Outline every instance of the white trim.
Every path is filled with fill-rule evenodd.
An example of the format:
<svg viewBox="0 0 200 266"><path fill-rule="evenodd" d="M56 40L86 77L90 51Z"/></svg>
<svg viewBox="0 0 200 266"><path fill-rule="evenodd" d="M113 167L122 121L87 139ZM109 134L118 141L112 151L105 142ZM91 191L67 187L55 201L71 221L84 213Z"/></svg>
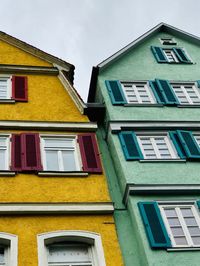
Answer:
<svg viewBox="0 0 200 266"><path fill-rule="evenodd" d="M55 242L64 241L82 241L83 243L87 243L91 245L93 250L94 260L94 266L106 266L106 264L104 254L103 247L100 235L96 233L86 231L82 231L76 230L78 231L62 230L64 231L59 231L51 232L40 234L37 236L38 248L38 266L46 266L48 265L47 258L47 251L46 244L50 244Z"/></svg>
<svg viewBox="0 0 200 266"><path fill-rule="evenodd" d="M56 176L61 177L86 177L90 174L87 172L80 172L82 171L78 172L79 171L75 172L64 172L48 171L40 171L42 172L38 172L37 175L43 177L58 177ZM1 176L1 171L0 174Z"/></svg>
<svg viewBox="0 0 200 266"><path fill-rule="evenodd" d="M85 132L92 131L96 131L97 129L97 124L94 122L53 122L33 121L4 121L0 120L0 128L2 129L6 128L15 129L42 129L53 130L57 130L80 131L87 131Z"/></svg>
<svg viewBox="0 0 200 266"><path fill-rule="evenodd" d="M17 266L18 264L18 237L15 235L7 233L1 232L0 233L0 243L3 244L8 245L8 252L6 252L8 257L7 260L9 261L5 264L7 265L10 266Z"/></svg>
<svg viewBox="0 0 200 266"><path fill-rule="evenodd" d="M109 130L113 133L117 133L125 128L129 128L129 130L140 130L150 129L154 128L155 130L168 129L180 129L178 128L185 129L189 129L191 130L195 128L196 129L200 130L200 122L192 122L194 121L188 122L181 122L177 121L173 122L167 121L128 121L124 122L122 121L118 121L112 122L114 121L109 121Z"/></svg>
<svg viewBox="0 0 200 266"><path fill-rule="evenodd" d="M83 213L97 213L102 214L100 213L112 214L114 210L113 203L109 202L95 203L81 203L77 202L79 203L55 203L51 204L47 203L0 203L0 214L17 214L21 213L26 214L30 213L39 214L44 214L48 213L57 214L64 213L62 214Z"/></svg>

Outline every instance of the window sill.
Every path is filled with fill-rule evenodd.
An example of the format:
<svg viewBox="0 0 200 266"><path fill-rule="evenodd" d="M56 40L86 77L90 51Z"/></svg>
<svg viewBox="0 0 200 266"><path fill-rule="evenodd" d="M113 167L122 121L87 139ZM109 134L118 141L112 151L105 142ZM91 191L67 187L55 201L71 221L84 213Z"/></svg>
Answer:
<svg viewBox="0 0 200 266"><path fill-rule="evenodd" d="M188 104L184 104L186 105L177 105L178 108L200 108L200 105Z"/></svg>
<svg viewBox="0 0 200 266"><path fill-rule="evenodd" d="M1 177L8 176L15 176L16 174L16 172L7 170L0 170L0 177L3 176Z"/></svg>
<svg viewBox="0 0 200 266"><path fill-rule="evenodd" d="M45 177L87 177L89 175L88 172L78 171L67 172L51 171L40 171L42 172L38 172L38 176Z"/></svg>
<svg viewBox="0 0 200 266"><path fill-rule="evenodd" d="M163 104L159 104L155 103L156 104L152 103L147 104L141 103L139 103L131 104L128 103L123 105L126 107L163 107L164 105Z"/></svg>
<svg viewBox="0 0 200 266"><path fill-rule="evenodd" d="M188 247L186 248L168 248L167 251L169 252L173 252L188 251L200 251L200 247L194 248L196 247L190 247L192 248Z"/></svg>
<svg viewBox="0 0 200 266"><path fill-rule="evenodd" d="M10 103L14 104L15 102L15 100L13 99L0 99L0 103Z"/></svg>
<svg viewBox="0 0 200 266"><path fill-rule="evenodd" d="M179 163L183 162L186 162L186 160L184 159L143 159L138 161L142 162L140 163L156 162L181 162Z"/></svg>

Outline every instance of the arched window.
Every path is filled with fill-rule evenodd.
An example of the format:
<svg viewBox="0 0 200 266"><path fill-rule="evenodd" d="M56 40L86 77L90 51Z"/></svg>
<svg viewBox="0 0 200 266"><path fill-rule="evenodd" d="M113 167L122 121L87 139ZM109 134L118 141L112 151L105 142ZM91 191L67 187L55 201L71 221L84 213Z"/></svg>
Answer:
<svg viewBox="0 0 200 266"><path fill-rule="evenodd" d="M102 244L100 235L91 232L81 231L58 231L54 232L51 232L38 235L38 250L39 266L77 266L106 266L104 256Z"/></svg>
<svg viewBox="0 0 200 266"><path fill-rule="evenodd" d="M18 255L17 248L18 240L17 236L6 233L4 233L0 232L0 266L17 266L17 259Z"/></svg>

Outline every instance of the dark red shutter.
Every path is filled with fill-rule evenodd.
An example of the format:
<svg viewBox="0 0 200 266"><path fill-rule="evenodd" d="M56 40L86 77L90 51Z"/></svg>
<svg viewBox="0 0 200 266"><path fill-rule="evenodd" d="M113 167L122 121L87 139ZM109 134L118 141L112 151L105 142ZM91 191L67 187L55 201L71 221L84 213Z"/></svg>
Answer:
<svg viewBox="0 0 200 266"><path fill-rule="evenodd" d="M78 140L80 148L82 161L83 166L83 170L87 172L100 173L102 172L102 168L100 159L100 155L98 149L95 134L93 133L89 133L87 134L82 134L78 135Z"/></svg>
<svg viewBox="0 0 200 266"><path fill-rule="evenodd" d="M21 135L19 134L12 134L11 143L11 170L16 171L21 171L22 169L21 151Z"/></svg>
<svg viewBox="0 0 200 266"><path fill-rule="evenodd" d="M16 100L17 101L28 101L28 86L27 77L23 76L12 76L12 98Z"/></svg>
<svg viewBox="0 0 200 266"><path fill-rule="evenodd" d="M35 170L39 171L42 170L41 162L40 149L40 143L39 134L35 133L23 133L22 135L21 133L22 147L22 170L28 171Z"/></svg>

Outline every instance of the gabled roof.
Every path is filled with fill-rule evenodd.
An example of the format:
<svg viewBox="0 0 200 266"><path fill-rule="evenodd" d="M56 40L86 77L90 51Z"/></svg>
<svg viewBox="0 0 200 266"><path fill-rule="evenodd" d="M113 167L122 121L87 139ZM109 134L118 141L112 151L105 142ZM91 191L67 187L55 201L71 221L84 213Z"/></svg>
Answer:
<svg viewBox="0 0 200 266"><path fill-rule="evenodd" d="M178 37L182 37L183 38L199 45L200 45L200 38L196 36L186 32L167 24L162 22L142 35L138 38L106 59L104 60L95 67L93 67L90 84L88 97L88 101L89 103L94 102L94 99L96 91L96 84L99 71L100 70L108 66L115 61L136 47L140 44L154 35L159 32L164 32L172 34Z"/></svg>
<svg viewBox="0 0 200 266"><path fill-rule="evenodd" d="M0 40L1 40L22 50L34 56L46 61L50 63L58 66L62 68L64 68L64 70L68 72L68 76L71 83L73 83L74 70L75 66L61 59L43 51L33 46L14 37L4 32L0 31Z"/></svg>
<svg viewBox="0 0 200 266"><path fill-rule="evenodd" d="M134 48L138 45L145 41L147 39L159 32L164 32L168 33L181 37L185 39L189 39L191 41L200 45L200 38L196 36L186 32L167 24L162 22L150 30L148 31L132 42L112 55L108 58L104 60L100 63L97 66L100 68L107 66L109 64L120 57Z"/></svg>

